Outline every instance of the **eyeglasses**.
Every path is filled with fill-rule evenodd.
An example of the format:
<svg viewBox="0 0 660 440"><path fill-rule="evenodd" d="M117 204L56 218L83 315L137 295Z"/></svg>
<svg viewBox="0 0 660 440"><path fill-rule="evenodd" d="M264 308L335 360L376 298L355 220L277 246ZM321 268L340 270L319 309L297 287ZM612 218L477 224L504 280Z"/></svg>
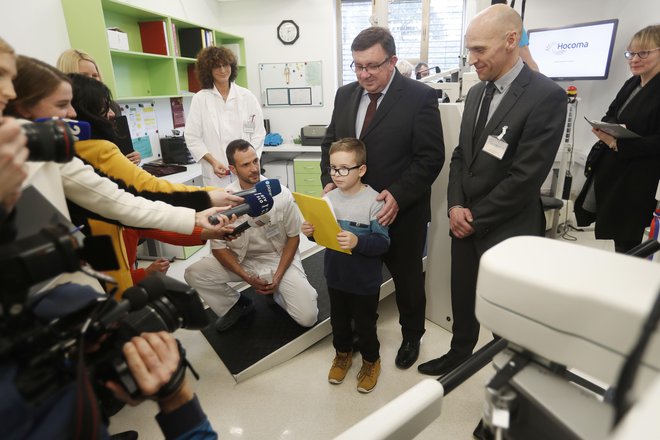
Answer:
<svg viewBox="0 0 660 440"><path fill-rule="evenodd" d="M624 55L627 60L632 60L635 56L636 55L641 59L646 59L652 51L660 50L660 48L654 48L656 49L647 50L643 51L635 52L628 51L624 52Z"/></svg>
<svg viewBox="0 0 660 440"><path fill-rule="evenodd" d="M361 167L361 165L357 165L349 168L345 167L336 168L332 166L328 166L328 171L330 175L338 175L343 177L348 176L351 170L357 169Z"/></svg>
<svg viewBox="0 0 660 440"><path fill-rule="evenodd" d="M365 71L369 74L374 74L378 72L382 66L390 60L391 56L385 59L384 61L379 64L375 65L367 65L365 66L352 62L350 66L351 70L353 70L358 75L361 71Z"/></svg>

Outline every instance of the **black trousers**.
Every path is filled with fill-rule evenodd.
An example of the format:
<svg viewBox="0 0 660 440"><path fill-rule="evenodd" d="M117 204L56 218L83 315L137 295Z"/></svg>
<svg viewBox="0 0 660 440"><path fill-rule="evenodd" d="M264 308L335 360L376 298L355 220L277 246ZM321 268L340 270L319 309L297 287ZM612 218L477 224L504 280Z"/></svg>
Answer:
<svg viewBox="0 0 660 440"><path fill-rule="evenodd" d="M355 294L334 289L328 286L328 290L331 308L330 315L333 334L333 346L339 352L351 352L353 348L353 329L351 323L353 321L358 338L358 342L363 360L374 362L380 357L379 352L380 345L377 336L377 329L376 324L378 317L377 311L379 299L379 294Z"/></svg>
<svg viewBox="0 0 660 440"><path fill-rule="evenodd" d="M463 239L451 238L451 297L453 318L451 348L451 354L460 357L466 357L471 354L478 341L480 326L475 314L476 287L480 255L477 251L473 238L469 237Z"/></svg>
<svg viewBox="0 0 660 440"><path fill-rule="evenodd" d="M638 245L642 243L641 239L637 241L614 240L615 248L615 252L618 253L626 253Z"/></svg>
<svg viewBox="0 0 660 440"><path fill-rule="evenodd" d="M426 300L422 259L426 242L428 211L425 200L414 205L405 211L400 211L394 223L390 226L389 233L391 242L388 252L384 255L383 259L388 269L392 275L396 291L395 293L403 339L417 343L425 332L425 318Z"/></svg>

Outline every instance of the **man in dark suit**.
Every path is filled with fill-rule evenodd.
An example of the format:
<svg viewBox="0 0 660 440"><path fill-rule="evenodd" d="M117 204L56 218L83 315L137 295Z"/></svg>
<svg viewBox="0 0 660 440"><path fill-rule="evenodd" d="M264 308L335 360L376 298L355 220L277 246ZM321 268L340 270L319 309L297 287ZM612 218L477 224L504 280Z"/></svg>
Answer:
<svg viewBox="0 0 660 440"><path fill-rule="evenodd" d="M391 246L384 260L393 277L403 339L395 361L398 368L410 368L419 356L419 342L424 332L426 302L422 262L427 226L430 216L430 201L431 187L444 162L444 144L436 94L435 90L424 84L402 76L395 68L397 60L394 40L388 29L377 27L364 29L354 40L351 47L354 62L350 66L356 73L357 81L339 88L336 94L332 119L322 146L322 181L326 192L334 187L328 172L330 143L345 137L357 137L366 144L368 171L362 180L381 193L378 198L386 203L378 214L379 223L390 226Z"/></svg>
<svg viewBox="0 0 660 440"><path fill-rule="evenodd" d="M451 290L453 321L451 348L444 356L419 365L420 373L435 375L446 374L470 356L478 340L479 324L475 316L475 296L479 259L486 250L509 237L524 235L544 235L545 220L540 198L540 188L551 168L563 135L567 106L566 93L545 76L528 68L519 57L519 43L522 21L516 11L502 4L489 7L474 18L466 33L466 47L469 52L469 63L474 66L482 82L472 88L466 98L458 145L451 158L448 188L448 203L452 241L451 250Z"/></svg>

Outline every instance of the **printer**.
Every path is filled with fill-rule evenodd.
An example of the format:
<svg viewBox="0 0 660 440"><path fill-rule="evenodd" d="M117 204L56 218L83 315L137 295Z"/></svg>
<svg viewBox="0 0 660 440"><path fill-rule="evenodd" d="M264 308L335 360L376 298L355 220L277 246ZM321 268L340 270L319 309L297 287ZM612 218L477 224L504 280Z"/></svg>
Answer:
<svg viewBox="0 0 660 440"><path fill-rule="evenodd" d="M327 127L324 125L308 125L301 128L301 139L302 145L311 146L321 146L323 139L325 136Z"/></svg>

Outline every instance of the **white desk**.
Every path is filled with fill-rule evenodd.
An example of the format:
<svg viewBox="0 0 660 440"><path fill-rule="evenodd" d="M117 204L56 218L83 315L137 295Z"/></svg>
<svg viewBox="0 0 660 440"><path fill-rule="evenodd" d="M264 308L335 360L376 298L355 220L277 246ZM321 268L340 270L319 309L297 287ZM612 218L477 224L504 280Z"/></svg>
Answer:
<svg viewBox="0 0 660 440"><path fill-rule="evenodd" d="M201 168L201 164L198 162L190 165L186 165L187 171L183 172L161 177L164 179L169 181L173 183L184 183L189 182L197 178L201 178L202 173ZM199 184L201 187L201 179L199 179Z"/></svg>
<svg viewBox="0 0 660 440"><path fill-rule="evenodd" d="M296 144L289 143L285 143L277 146L263 146L263 153L305 153L314 152L321 153L321 146L307 146Z"/></svg>

